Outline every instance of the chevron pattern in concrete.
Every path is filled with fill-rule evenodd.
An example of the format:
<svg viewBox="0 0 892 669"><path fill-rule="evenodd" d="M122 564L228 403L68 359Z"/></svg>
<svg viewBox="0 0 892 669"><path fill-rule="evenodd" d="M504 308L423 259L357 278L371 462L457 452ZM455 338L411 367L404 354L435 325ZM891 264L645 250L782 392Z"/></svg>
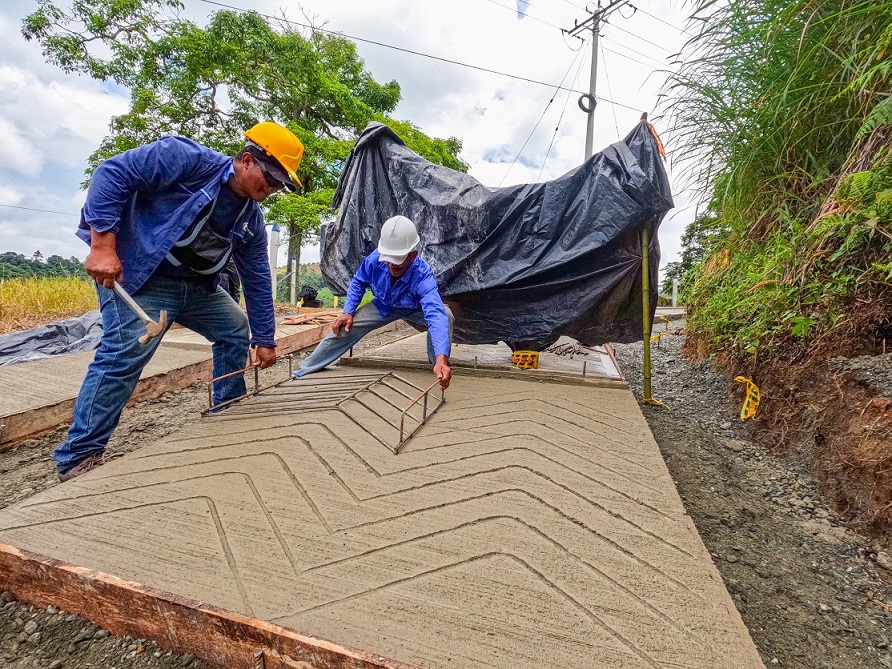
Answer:
<svg viewBox="0 0 892 669"><path fill-rule="evenodd" d="M327 371L306 379L323 379L332 387L310 399L300 381L288 383L220 415L210 417L179 437L144 449L0 513L0 541L278 623L320 637L426 668L749 668L763 665L678 496L656 445L630 391L456 376L445 404L396 456L361 425L388 439L394 434L387 400L369 395L367 416L338 410L337 403L366 384L372 371ZM429 373L398 373L421 388L432 379Z"/></svg>

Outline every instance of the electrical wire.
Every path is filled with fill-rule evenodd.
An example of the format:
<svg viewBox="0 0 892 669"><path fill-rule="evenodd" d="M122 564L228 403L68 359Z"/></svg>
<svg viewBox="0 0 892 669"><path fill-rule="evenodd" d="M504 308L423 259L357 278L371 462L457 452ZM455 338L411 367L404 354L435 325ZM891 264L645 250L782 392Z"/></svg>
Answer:
<svg viewBox="0 0 892 669"><path fill-rule="evenodd" d="M677 26L665 20L638 7L634 5L630 5L637 11L658 21L684 34L691 36L695 36L695 34L689 32L684 29Z"/></svg>
<svg viewBox="0 0 892 669"><path fill-rule="evenodd" d="M58 214L62 215L71 216L78 216L79 214L68 212L63 212L59 211L36 208L3 204L0 204L0 207L16 209L37 212Z"/></svg>
<svg viewBox="0 0 892 669"><path fill-rule="evenodd" d="M623 28L618 25L605 21L605 23L609 23L613 28L629 35L671 54L672 50L664 46L643 37Z"/></svg>
<svg viewBox="0 0 892 669"><path fill-rule="evenodd" d="M649 68L654 69L655 66L663 69L667 67L667 63L662 63L643 54L636 52L640 56L651 59L652 63L647 63L622 52L605 47L604 48L608 51L616 55ZM625 48L629 48L624 45L601 35L601 40L605 40L618 47Z"/></svg>
<svg viewBox="0 0 892 669"><path fill-rule="evenodd" d="M564 106L553 133L549 146L547 150L541 166L540 171L537 177L537 182L541 181L541 179L543 172L556 138L560 126L570 98L570 92L568 92L566 97ZM573 81L577 81L583 64L581 60Z"/></svg>
<svg viewBox="0 0 892 669"><path fill-rule="evenodd" d="M199 0L206 4L217 6L243 13L252 12L262 17L276 21L280 21L312 30L318 32L374 45L451 64L534 84L581 94L588 92L580 90L537 80L445 58L417 51L343 33L328 30L282 17L276 17L254 10L249 10L215 0ZM641 111L633 107L605 98L599 98L599 100L635 111Z"/></svg>
<svg viewBox="0 0 892 669"><path fill-rule="evenodd" d="M604 54L604 49L603 45L600 45L601 49L601 53L603 65L609 93L612 97L612 89L609 76L609 71L606 64L606 57ZM614 117L617 136L617 140L621 139L620 138L620 134L618 126L618 122L616 113L615 106L610 106Z"/></svg>
<svg viewBox="0 0 892 669"><path fill-rule="evenodd" d="M556 88L542 113L525 141L512 162L499 184L500 188L510 172L535 132L560 89ZM576 52L574 58L561 81L561 85L563 84L583 50L582 48Z"/></svg>
<svg viewBox="0 0 892 669"><path fill-rule="evenodd" d="M528 18L556 29L563 31L561 27L527 13L525 9L522 13L522 17ZM519 13L516 8L501 4L495 0L486 0L489 2L497 6L509 10L515 15Z"/></svg>

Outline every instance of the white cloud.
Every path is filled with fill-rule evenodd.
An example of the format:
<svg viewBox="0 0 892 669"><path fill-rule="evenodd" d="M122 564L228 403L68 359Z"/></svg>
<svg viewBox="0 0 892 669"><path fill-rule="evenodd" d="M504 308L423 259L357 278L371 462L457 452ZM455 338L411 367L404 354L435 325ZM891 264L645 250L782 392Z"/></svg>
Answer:
<svg viewBox="0 0 892 669"><path fill-rule="evenodd" d="M586 118L577 106L578 94L554 89L566 74L565 86L581 91L588 89L591 49L575 54L582 42L559 31L587 18L581 0L451 0L448 4L413 0L338 0L301 0L301 7L328 30L550 84L544 86L359 41L358 52L378 81L398 80L403 96L394 116L411 121L433 136L456 136L464 142L462 157L470 166L470 173L488 186L516 184L559 176L583 162ZM0 132L6 142L7 164L0 172L2 186L21 191L20 205L77 213L83 198L78 185L85 161L107 131L109 118L127 108L127 100L89 78L67 75L44 62L38 45L25 42L20 33L20 19L35 7L31 1L13 0L0 7L0 27L8 37L0 46ZM602 28L597 91L602 100L595 112L595 151L628 134L643 111L653 112L663 75L654 74L687 37L646 12L678 26L684 24L680 4L654 0L638 0L642 12L616 11ZM33 246L44 230L53 240L65 238L71 253L83 256L85 248L71 233L78 218L46 214L42 225L35 225L38 215L28 219L28 230L7 237L4 227L24 223L1 210L0 228L3 244L22 244L21 253L50 249ZM693 218L693 208L668 218L660 233L664 264L677 258L683 226ZM281 15L281 0L232 0L233 5ZM215 7L198 0L187 0L183 15L201 24ZM303 23L307 21L293 3L287 10L289 19ZM506 177L507 168L529 136L527 146ZM33 187L35 173L44 183ZM312 257L313 249L304 249L304 258ZM676 192L677 203L688 199Z"/></svg>

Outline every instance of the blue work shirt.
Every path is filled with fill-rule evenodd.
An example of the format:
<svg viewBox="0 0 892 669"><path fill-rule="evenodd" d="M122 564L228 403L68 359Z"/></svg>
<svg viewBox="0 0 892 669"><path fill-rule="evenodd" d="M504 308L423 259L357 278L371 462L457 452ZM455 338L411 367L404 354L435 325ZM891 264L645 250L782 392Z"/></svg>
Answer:
<svg viewBox="0 0 892 669"><path fill-rule="evenodd" d="M77 235L89 244L92 230L116 233L116 249L124 270L123 287L134 294L157 269L166 255L200 213L216 198L222 185L233 172L232 159L184 137L164 137L152 143L124 152L106 160L97 168L91 180ZM240 221L232 223L233 256L243 287L252 336L251 343L256 346L274 347L275 319L265 225L260 207L256 202L250 202Z"/></svg>
<svg viewBox="0 0 892 669"><path fill-rule="evenodd" d="M387 264L380 260L379 252L375 250L365 258L351 280L345 302L344 313L354 314L364 295L366 288L370 288L375 296L372 303L383 317L402 311L408 312L421 310L430 333L435 355L450 355L451 343L449 339L448 316L430 265L418 255L403 275L392 285L392 278Z"/></svg>

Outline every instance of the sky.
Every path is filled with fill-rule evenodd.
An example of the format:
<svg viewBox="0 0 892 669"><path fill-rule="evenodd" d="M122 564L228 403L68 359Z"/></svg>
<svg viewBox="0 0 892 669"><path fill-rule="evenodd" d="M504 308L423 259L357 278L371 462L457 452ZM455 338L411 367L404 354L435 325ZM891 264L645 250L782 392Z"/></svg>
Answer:
<svg viewBox="0 0 892 669"><path fill-rule="evenodd" d="M322 27L354 39L367 68L379 82L398 81L403 95L393 117L412 122L430 136L459 138L463 143L462 158L470 167L469 173L488 187L552 180L579 165L585 159L586 116L577 105L579 94L556 87L588 91L591 59L591 30L584 32L585 42L560 31L586 19L597 5L579 0L381 0L303 0L300 4L278 0L186 0L182 15L204 26L208 14L226 7L252 10ZM0 166L0 251L85 258L88 249L74 234L85 193L80 187L88 157L107 133L110 118L129 109L128 92L114 85L63 71L45 62L38 44L25 41L21 34L21 19L36 8L36 0L5 0L0 6L0 32L8 37L0 42L0 131L6 158ZM684 6L680 0L634 0L637 12L627 5L612 13L600 32L593 145L596 152L629 133L645 110L665 140L666 125L659 112L658 94L674 58L686 39ZM680 236L696 211L693 195L674 189L676 208L668 214L659 232L662 251L661 268L680 257ZM318 260L318 247L302 251L302 263ZM672 146L668 144L670 177L675 185L683 179L672 171ZM450 63L406 52L412 51L463 64ZM55 0L65 8L70 0Z"/></svg>

